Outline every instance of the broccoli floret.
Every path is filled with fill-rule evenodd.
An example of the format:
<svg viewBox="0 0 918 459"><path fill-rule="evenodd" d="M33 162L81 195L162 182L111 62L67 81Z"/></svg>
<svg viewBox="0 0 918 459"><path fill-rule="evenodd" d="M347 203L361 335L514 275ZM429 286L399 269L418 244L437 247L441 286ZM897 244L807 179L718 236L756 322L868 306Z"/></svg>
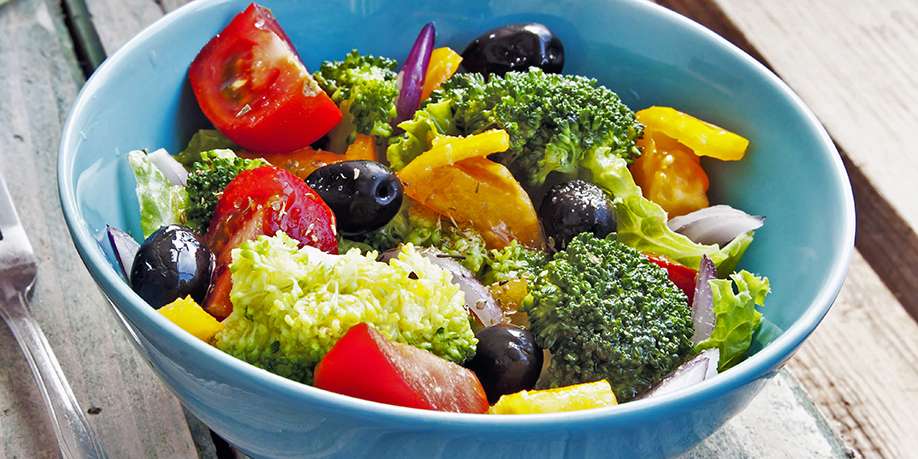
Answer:
<svg viewBox="0 0 918 459"><path fill-rule="evenodd" d="M320 87L338 104L344 115L342 122L329 134L329 149L341 152L355 139L356 133L360 133L375 136L379 139L385 139L392 135L393 129L390 122L396 115L397 84L396 61L388 58L360 54L354 49L341 61L325 61L314 76Z"/></svg>
<svg viewBox="0 0 918 459"><path fill-rule="evenodd" d="M368 323L389 339L427 350L443 358L460 364L474 355L477 342L470 325L462 291L452 281L452 274L435 265L410 244L404 245L397 257L387 263L376 261L376 252L362 255L355 250L339 255L331 255L309 246L299 248L298 242L280 232L272 237L264 236L245 242L233 252L231 298L234 308L232 313L223 323L224 327L215 337L215 345L221 350L279 375L310 384L313 368L349 328L360 323Z"/></svg>
<svg viewBox="0 0 918 459"><path fill-rule="evenodd" d="M458 227L436 215L411 209L411 204L405 203L399 213L384 227L370 233L356 245L352 240L341 244L346 247L368 248L382 252L395 247L402 243L409 243L422 247L434 247L444 254L455 259L473 273L480 273L485 265L488 257L485 241L480 234L471 229Z"/></svg>
<svg viewBox="0 0 918 459"><path fill-rule="evenodd" d="M264 159L247 159L238 157L230 150L213 150L201 153L200 160L194 163L189 173L186 186L189 199L189 204L187 212L187 220L189 227L200 232L206 231L219 199L227 185L242 171L268 165Z"/></svg>
<svg viewBox="0 0 918 459"><path fill-rule="evenodd" d="M496 158L509 167L518 179L531 185L541 185L551 171L574 175L586 154L603 147L606 152L632 162L639 154L634 140L642 135L643 128L630 110L614 92L598 84L596 80L576 75L547 74L535 67L526 72L509 72L502 77L493 75L488 78L476 73L459 74L446 81L432 96L429 103L410 120L399 125L407 132L392 142L387 152L391 165L405 164L428 148L431 135L425 131L434 126L440 134L468 135L496 128L505 130L510 134L511 148ZM446 103L451 110L447 113L444 109ZM426 132L413 132L420 129Z"/></svg>
<svg viewBox="0 0 918 459"><path fill-rule="evenodd" d="M553 258L535 278L522 308L528 313L532 331L539 345L551 352L552 358L549 368L539 385L560 386L605 379L611 383L620 401L627 401L651 387L676 368L692 349L693 323L685 294L671 282L663 269L653 264L637 251L613 239L600 239L589 233L582 233L574 238L565 250L556 253Z"/></svg>
<svg viewBox="0 0 918 459"><path fill-rule="evenodd" d="M238 146L219 131L215 129L199 129L192 137L184 149L173 157L188 169L201 160L201 154L204 152L220 149L236 150Z"/></svg>
<svg viewBox="0 0 918 459"><path fill-rule="evenodd" d="M522 279L530 280L534 278L549 260L546 252L525 247L515 240L502 249L493 249L489 252L482 281L486 284Z"/></svg>

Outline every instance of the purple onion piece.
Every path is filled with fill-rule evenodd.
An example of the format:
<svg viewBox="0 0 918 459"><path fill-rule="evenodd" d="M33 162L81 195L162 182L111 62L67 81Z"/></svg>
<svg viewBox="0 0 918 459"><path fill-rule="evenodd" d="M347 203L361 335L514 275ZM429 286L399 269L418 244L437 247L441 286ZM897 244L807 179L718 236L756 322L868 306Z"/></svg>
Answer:
<svg viewBox="0 0 918 459"><path fill-rule="evenodd" d="M671 374L662 380L659 384L639 398L651 398L684 389L692 386L717 375L717 368L719 360L719 349L715 348L705 350L689 361L685 363L678 368Z"/></svg>
<svg viewBox="0 0 918 459"><path fill-rule="evenodd" d="M692 310L694 333L692 339L693 344L697 344L702 341L706 340L711 334L714 328L716 319L713 309L713 300L712 293L709 281L716 278L716 268L714 264L708 257L703 255L700 264L699 270L696 276L695 288L693 297Z"/></svg>
<svg viewBox="0 0 918 459"><path fill-rule="evenodd" d="M721 246L727 244L741 234L756 230L764 225L765 217L751 215L727 205L717 205L698 210L687 214L670 219L667 224L669 228L676 232L684 235L693 241L700 244L717 244Z"/></svg>
<svg viewBox="0 0 918 459"><path fill-rule="evenodd" d="M484 327L496 325L503 321L503 312L486 287L480 283L470 271L451 257L433 248L420 248L419 253L425 256L434 264L452 274L452 280L464 293L466 307ZM400 247L386 251L382 254L379 260L386 261L397 256L400 251Z"/></svg>
<svg viewBox="0 0 918 459"><path fill-rule="evenodd" d="M398 76L399 93L396 105L397 111L396 124L411 118L420 104L420 98L431 55L434 46L436 31L433 23L428 23L421 30Z"/></svg>
<svg viewBox="0 0 918 459"><path fill-rule="evenodd" d="M174 185L185 186L187 182L188 173L184 166L176 160L164 149L159 149L149 154L149 159L155 167Z"/></svg>
<svg viewBox="0 0 918 459"><path fill-rule="evenodd" d="M140 246L132 236L125 232L109 225L106 225L106 232L108 240L125 278L129 279L135 256Z"/></svg>

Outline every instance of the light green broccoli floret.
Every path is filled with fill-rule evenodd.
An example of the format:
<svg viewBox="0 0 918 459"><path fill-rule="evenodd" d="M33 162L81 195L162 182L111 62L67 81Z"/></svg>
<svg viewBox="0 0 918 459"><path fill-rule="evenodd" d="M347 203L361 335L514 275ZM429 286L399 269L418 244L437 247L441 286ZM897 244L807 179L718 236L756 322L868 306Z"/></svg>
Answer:
<svg viewBox="0 0 918 459"><path fill-rule="evenodd" d="M311 382L313 368L347 330L358 323L368 323L389 339L421 348L453 362L462 363L474 354L477 342L471 329L462 292L451 281L451 274L433 264L410 244L406 244L398 256L386 263L376 261L376 253L361 254L357 249L342 255L331 255L308 246L298 249L298 243L281 232L273 237L261 236L255 240L246 242L233 252L231 301L234 307L232 314L223 322L224 328L216 337L216 346L229 354L284 377L307 383Z"/></svg>
<svg viewBox="0 0 918 459"><path fill-rule="evenodd" d="M458 227L438 216L422 212L412 211L410 204L405 203L396 216L384 227L365 236L364 240L359 242L347 241L342 246L347 248L355 246L365 251L368 248L382 252L395 247L402 243L410 243L416 246L436 248L445 255L455 259L473 273L480 273L487 262L488 252L485 242L481 235L471 229Z"/></svg>
<svg viewBox="0 0 918 459"><path fill-rule="evenodd" d="M549 260L546 252L528 248L513 240L510 244L501 249L493 249L489 252L482 280L486 285L498 282L502 282L520 279L532 280Z"/></svg>
<svg viewBox="0 0 918 459"><path fill-rule="evenodd" d="M651 387L676 368L692 349L693 321L685 294L669 280L666 271L650 262L639 252L613 239L598 239L591 233L582 233L574 238L564 250L556 253L531 284L523 309L529 316L531 328L538 344L551 352L552 358L547 373L540 381L540 385L562 386L606 379L612 386L619 401L628 401Z"/></svg>

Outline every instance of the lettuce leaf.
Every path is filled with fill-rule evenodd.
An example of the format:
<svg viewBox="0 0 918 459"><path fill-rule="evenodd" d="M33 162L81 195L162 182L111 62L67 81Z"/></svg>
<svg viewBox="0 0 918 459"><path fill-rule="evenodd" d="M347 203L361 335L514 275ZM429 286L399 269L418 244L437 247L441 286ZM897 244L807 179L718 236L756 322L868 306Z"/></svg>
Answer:
<svg viewBox="0 0 918 459"><path fill-rule="evenodd" d="M150 161L148 156L144 151L136 150L128 153L128 161L136 180L136 193L140 209L140 224L145 238L164 225L173 224L185 225L186 221L186 212L189 202L187 193L184 187L173 185L157 167Z"/></svg>
<svg viewBox="0 0 918 459"><path fill-rule="evenodd" d="M200 129L193 135L185 149L175 155L175 159L188 169L195 163L201 160L201 153L213 150L222 149L227 149L234 150L238 148L236 144L217 130L213 129Z"/></svg>
<svg viewBox="0 0 918 459"><path fill-rule="evenodd" d="M717 245L707 245L695 243L685 236L671 230L667 225L668 214L657 204L643 197L640 187L635 183L629 171L625 160L612 154L606 146L589 153L580 164L588 175L587 179L604 189L613 196L617 223L617 237L621 242L642 252L661 256L697 270L704 254L716 264L719 273L724 274L732 272L753 239L753 232L742 234L722 248Z"/></svg>
<svg viewBox="0 0 918 459"><path fill-rule="evenodd" d="M762 316L755 306L764 306L766 297L770 292L769 280L765 277L760 277L744 270L730 275L731 279L713 279L708 282L712 289L713 307L716 319L715 326L710 337L694 346L696 352L711 348L718 348L720 352L719 371L726 370L744 359L751 345L753 336L761 324ZM737 291L733 291L735 283Z"/></svg>

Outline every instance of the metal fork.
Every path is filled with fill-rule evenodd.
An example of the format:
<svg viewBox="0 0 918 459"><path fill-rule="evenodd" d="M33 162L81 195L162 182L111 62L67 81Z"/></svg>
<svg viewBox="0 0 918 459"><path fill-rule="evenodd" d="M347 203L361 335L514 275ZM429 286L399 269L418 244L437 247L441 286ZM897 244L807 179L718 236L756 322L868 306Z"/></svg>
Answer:
<svg viewBox="0 0 918 459"><path fill-rule="evenodd" d="M62 456L66 458L104 458L105 454L100 442L91 429L43 332L29 312L29 303L37 273L36 257L17 215L5 182L0 175L0 315L13 332L29 364L49 412Z"/></svg>

